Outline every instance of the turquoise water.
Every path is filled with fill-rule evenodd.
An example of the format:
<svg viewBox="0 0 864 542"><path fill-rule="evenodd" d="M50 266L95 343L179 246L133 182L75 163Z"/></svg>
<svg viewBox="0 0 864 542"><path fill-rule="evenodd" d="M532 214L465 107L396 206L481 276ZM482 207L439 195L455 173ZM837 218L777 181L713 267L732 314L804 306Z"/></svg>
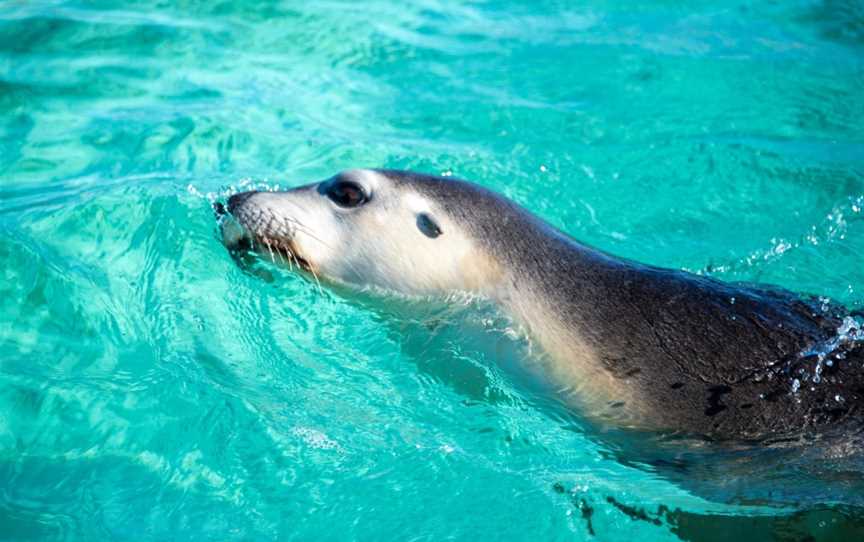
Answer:
<svg viewBox="0 0 864 542"><path fill-rule="evenodd" d="M504 364L521 348L503 324L474 339L450 316L414 318L334 294L287 272L243 273L218 241L209 201L248 185L294 186L361 166L404 168L463 177L496 189L583 241L622 256L729 279L768 282L863 307L864 276L864 7L855 1L728 2L436 2L114 2L86 3L0 0L0 540L189 539L636 540L802 538L849 540L864 529L860 474L837 476L837 488L810 480L781 457L744 456L752 467L705 472L628 459L628 450L583 426L579 418L552 410Z"/></svg>

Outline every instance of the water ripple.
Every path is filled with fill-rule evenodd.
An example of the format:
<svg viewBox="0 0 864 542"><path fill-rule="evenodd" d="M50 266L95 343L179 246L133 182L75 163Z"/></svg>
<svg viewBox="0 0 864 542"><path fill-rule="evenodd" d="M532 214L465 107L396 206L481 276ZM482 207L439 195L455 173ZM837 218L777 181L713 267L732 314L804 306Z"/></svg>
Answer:
<svg viewBox="0 0 864 542"><path fill-rule="evenodd" d="M840 449L690 451L597 430L555 402L521 365L531 346L482 306L407 312L394 305L346 299L263 262L257 275L238 268L218 241L209 202L245 187L295 187L352 166L400 167L469 178L504 193L579 239L624 257L741 280L762 280L861 308L864 225L862 14L857 2L839 0L793 3L684 5L650 1L562 6L557 1L423 2L208 3L104 2L99 7L61 0L0 3L0 420L0 524L13 539L187 538L256 539L455 537L579 539L699 539L719 531L845 538L861 526L861 466Z"/></svg>

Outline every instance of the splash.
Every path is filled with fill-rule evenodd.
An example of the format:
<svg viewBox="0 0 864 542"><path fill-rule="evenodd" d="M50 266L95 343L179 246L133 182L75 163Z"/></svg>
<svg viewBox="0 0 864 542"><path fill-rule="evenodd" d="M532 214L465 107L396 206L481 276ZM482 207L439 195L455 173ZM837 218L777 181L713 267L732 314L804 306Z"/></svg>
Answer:
<svg viewBox="0 0 864 542"><path fill-rule="evenodd" d="M278 183L271 183L267 180L257 181L249 177L244 177L233 183L222 187L216 191L210 191L204 192L200 191L194 183L189 183L186 188L187 193L193 196L201 199L205 199L212 204L218 201L223 201L235 194L246 191L273 192L277 192L283 190L283 186Z"/></svg>
<svg viewBox="0 0 864 542"><path fill-rule="evenodd" d="M828 340L817 343L811 347L799 353L800 358L815 358L816 362L811 382L818 385L821 381L824 368L833 366L836 360L843 360L850 346L864 341L864 323L852 316L846 316L838 327L835 335ZM792 392L797 393L800 389L802 384L801 379L795 377L792 382ZM810 376L805 373L801 376L806 380Z"/></svg>

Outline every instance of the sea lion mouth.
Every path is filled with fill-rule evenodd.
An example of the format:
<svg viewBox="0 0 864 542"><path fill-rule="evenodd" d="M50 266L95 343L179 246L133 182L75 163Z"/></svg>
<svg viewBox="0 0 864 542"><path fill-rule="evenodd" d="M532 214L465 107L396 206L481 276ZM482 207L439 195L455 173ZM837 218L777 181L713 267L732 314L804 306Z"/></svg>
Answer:
<svg viewBox="0 0 864 542"><path fill-rule="evenodd" d="M223 244L232 256L237 257L247 254L257 254L266 259L268 255L272 263L281 263L293 269L294 267L314 274L314 269L310 262L301 255L293 239L280 236L263 234L255 231L247 225L243 224L235 215L227 211L224 205L220 202L214 202L213 209L219 226Z"/></svg>

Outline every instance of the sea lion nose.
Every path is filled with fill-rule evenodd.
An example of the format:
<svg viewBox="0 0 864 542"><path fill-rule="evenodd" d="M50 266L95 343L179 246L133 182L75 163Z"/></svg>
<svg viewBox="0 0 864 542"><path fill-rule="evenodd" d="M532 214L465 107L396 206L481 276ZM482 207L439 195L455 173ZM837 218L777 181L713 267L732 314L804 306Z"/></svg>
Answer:
<svg viewBox="0 0 864 542"><path fill-rule="evenodd" d="M254 194L258 193L258 191L247 191L239 193L233 195L228 198L228 211L233 213L238 207L242 206L244 202Z"/></svg>

